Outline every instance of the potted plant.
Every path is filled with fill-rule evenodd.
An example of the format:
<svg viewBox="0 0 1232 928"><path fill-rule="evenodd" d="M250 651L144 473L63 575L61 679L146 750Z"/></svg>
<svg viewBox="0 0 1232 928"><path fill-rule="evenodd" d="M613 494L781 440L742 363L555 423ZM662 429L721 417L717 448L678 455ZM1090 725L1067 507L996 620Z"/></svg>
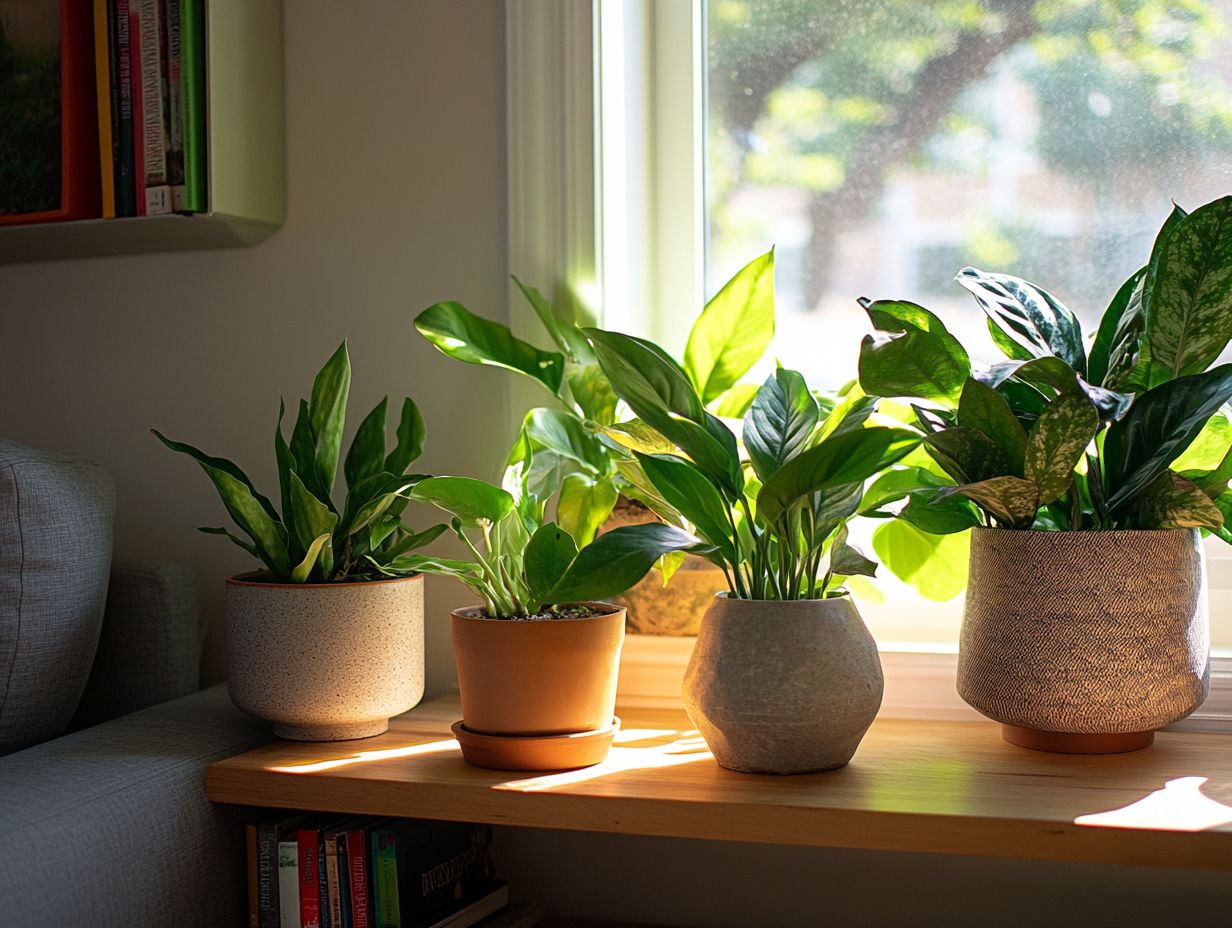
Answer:
<svg viewBox="0 0 1232 928"><path fill-rule="evenodd" d="M386 454L386 399L382 399L359 426L341 466L347 490L341 506L332 496L339 464L351 373L345 341L316 376L309 400L301 400L289 444L281 429L284 409L281 403L274 440L281 506L261 495L239 466L153 431L168 448L193 457L213 482L231 518L246 538L222 528L201 528L203 532L225 535L260 562L262 569L228 579L226 591L230 696L240 709L273 723L276 735L297 740L337 740L367 737L386 731L390 717L411 709L423 697L423 577L396 565L407 553L437 537L446 528L442 523L417 534L401 522L407 493L421 478L406 472L421 453L425 433L421 415L410 397L403 401L395 446Z"/></svg>
<svg viewBox="0 0 1232 928"><path fill-rule="evenodd" d="M650 489L631 450L644 428L639 421L620 421L616 395L578 324L586 319L559 301L554 306L538 290L512 279L533 308L556 349L547 351L515 337L506 326L477 316L456 301L434 304L415 318L416 329L443 354L464 362L502 367L530 378L553 395L554 406L533 409L526 415L522 432L536 459L532 490L545 498L559 486L558 523L584 546L597 532L663 519L687 529L680 516L649 505ZM743 417L757 387L739 382L767 350L774 332L773 257L772 251L745 265L707 304L691 329L684 357L684 370L711 412L724 417ZM724 581L719 569L697 555L677 554L664 559L654 571L616 598L626 606L629 631L649 634L696 635L703 614Z"/></svg>
<svg viewBox="0 0 1232 928"><path fill-rule="evenodd" d="M1083 753L1130 751L1152 743L1154 730L1190 714L1207 696L1209 674L1205 574L1200 532L1232 540L1225 518L1232 509L1232 423L1224 405L1232 396L1232 365L1212 366L1232 336L1232 198L1223 198L1188 214L1177 206L1157 236L1148 262L1117 291L1089 342L1076 316L1053 295L1019 278L966 268L957 277L986 313L994 342L1010 359L974 373L968 354L934 314L903 301L861 301L879 334L864 338L859 379L869 394L911 397L924 446L946 476L915 482L898 474L899 519L927 521L932 532L973 530L958 674L958 691L974 708L1002 723L1005 740L1036 749Z"/></svg>
<svg viewBox="0 0 1232 928"><path fill-rule="evenodd" d="M470 553L470 561L411 554L392 561L385 569L411 569L453 577L467 585L481 600L481 605L454 610L451 622L451 637L457 666L463 717L453 728L468 762L488 768L541 770L578 768L598 763L606 756L620 721L614 716L617 676L625 619L625 608L598 601L632 587L665 554L706 549L698 539L671 525L649 524L618 528L582 545L558 523L544 520L544 503L530 488L534 463L523 434L513 448L502 488L468 477L431 477L417 483L410 497L432 503L451 514L450 528Z"/></svg>
<svg viewBox="0 0 1232 928"><path fill-rule="evenodd" d="M743 421L744 461L734 432L705 409L704 400L683 368L652 343L618 333L586 329L596 356L618 395L659 438L635 454L658 500L686 516L710 549L703 553L724 571L728 587L708 608L685 677L684 698L691 719L723 767L759 773L802 773L836 768L848 763L881 704L883 678L875 643L843 588L844 577L873 574L875 565L848 543L846 524L860 506L864 481L907 454L919 440L905 429L868 426L869 405L854 397L825 413L799 373L780 368L759 388Z"/></svg>

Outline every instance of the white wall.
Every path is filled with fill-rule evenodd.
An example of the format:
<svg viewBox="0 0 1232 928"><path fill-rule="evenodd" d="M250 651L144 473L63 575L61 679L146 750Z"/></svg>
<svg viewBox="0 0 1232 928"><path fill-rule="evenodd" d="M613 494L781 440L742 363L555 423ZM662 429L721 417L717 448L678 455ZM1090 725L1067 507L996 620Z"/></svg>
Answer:
<svg viewBox="0 0 1232 928"><path fill-rule="evenodd" d="M421 405L429 431L424 470L493 476L509 434L505 417L506 376L444 360L412 330L414 313L440 299L460 299L479 312L499 317L505 310L504 3L489 0L335 3L319 0L286 0L285 7L288 215L285 227L257 248L0 266L0 433L31 445L85 452L103 462L117 479L120 497L116 541L119 554L176 558L195 565L210 631L204 670L209 681L223 676L224 652L220 623L222 579L246 567L249 558L224 539L199 535L192 527L228 522L209 482L192 461L164 450L147 430L152 426L240 463L261 486L275 487L271 439L280 389L293 402L310 388L312 376L344 336L349 338L353 363L352 426L387 392L393 401L410 392ZM466 595L443 581L428 585L429 692L438 692L453 680L446 612Z"/></svg>

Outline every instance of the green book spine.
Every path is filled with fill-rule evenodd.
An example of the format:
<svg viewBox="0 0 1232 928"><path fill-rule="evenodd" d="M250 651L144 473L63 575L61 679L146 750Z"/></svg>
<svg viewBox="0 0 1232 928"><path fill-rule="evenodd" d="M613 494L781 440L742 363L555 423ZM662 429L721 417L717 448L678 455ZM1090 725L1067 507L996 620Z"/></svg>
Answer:
<svg viewBox="0 0 1232 928"><path fill-rule="evenodd" d="M397 861L396 856L396 837L394 832L389 830L376 830L371 837L371 847L373 864L376 919L376 928L402 928L399 907Z"/></svg>
<svg viewBox="0 0 1232 928"><path fill-rule="evenodd" d="M182 49L182 67L181 78L183 117L184 207L186 212L208 212L207 188L205 101L205 35L204 0L178 0L180 7L180 22Z"/></svg>

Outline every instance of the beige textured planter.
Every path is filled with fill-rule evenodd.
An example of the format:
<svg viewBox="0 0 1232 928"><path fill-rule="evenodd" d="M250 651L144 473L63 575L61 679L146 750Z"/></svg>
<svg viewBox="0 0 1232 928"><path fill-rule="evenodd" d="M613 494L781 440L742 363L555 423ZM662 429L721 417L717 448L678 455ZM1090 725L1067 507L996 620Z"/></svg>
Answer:
<svg viewBox="0 0 1232 928"><path fill-rule="evenodd" d="M630 633L672 636L697 636L703 617L717 594L727 588L726 577L720 568L703 558L687 554L685 561L665 586L658 569L653 569L631 589L613 600L627 609L626 627ZM646 507L622 497L601 531L609 531L620 526L651 523L661 521Z"/></svg>
<svg viewBox="0 0 1232 928"><path fill-rule="evenodd" d="M743 772L788 774L829 770L848 764L881 705L884 679L875 643L849 597L789 602L740 600L721 595L715 599L706 615L684 680L684 697L689 716L722 766Z"/></svg>
<svg viewBox="0 0 1232 928"><path fill-rule="evenodd" d="M1197 530L1057 532L974 529L969 579L960 644L957 688L961 697L984 715L1003 723L1006 740L1033 748L1078 753L1103 753L1136 749L1152 743L1154 730L1189 715L1206 699L1209 683L1209 634L1203 549Z"/></svg>
<svg viewBox="0 0 1232 928"><path fill-rule="evenodd" d="M256 582L248 575L227 580L226 609L230 654L229 691L234 703L243 711L273 723L275 735L295 740L324 741L369 737L387 731L389 718L411 709L422 698L424 685L423 576L367 582L322 584L283 584Z"/></svg>

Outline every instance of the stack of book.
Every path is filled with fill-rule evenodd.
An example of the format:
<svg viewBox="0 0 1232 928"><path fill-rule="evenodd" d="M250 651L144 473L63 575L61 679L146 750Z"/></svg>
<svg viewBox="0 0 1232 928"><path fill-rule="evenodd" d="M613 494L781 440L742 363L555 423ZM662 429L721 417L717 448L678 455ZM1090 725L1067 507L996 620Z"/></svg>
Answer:
<svg viewBox="0 0 1232 928"><path fill-rule="evenodd" d="M422 820L358 817L332 818L318 814L306 814L247 826L249 906L249 928L468 928L502 909L508 904L508 888L495 878L491 826Z"/></svg>
<svg viewBox="0 0 1232 928"><path fill-rule="evenodd" d="M97 100L101 178L101 213L103 218L206 212L204 0L93 0L95 90Z"/></svg>

